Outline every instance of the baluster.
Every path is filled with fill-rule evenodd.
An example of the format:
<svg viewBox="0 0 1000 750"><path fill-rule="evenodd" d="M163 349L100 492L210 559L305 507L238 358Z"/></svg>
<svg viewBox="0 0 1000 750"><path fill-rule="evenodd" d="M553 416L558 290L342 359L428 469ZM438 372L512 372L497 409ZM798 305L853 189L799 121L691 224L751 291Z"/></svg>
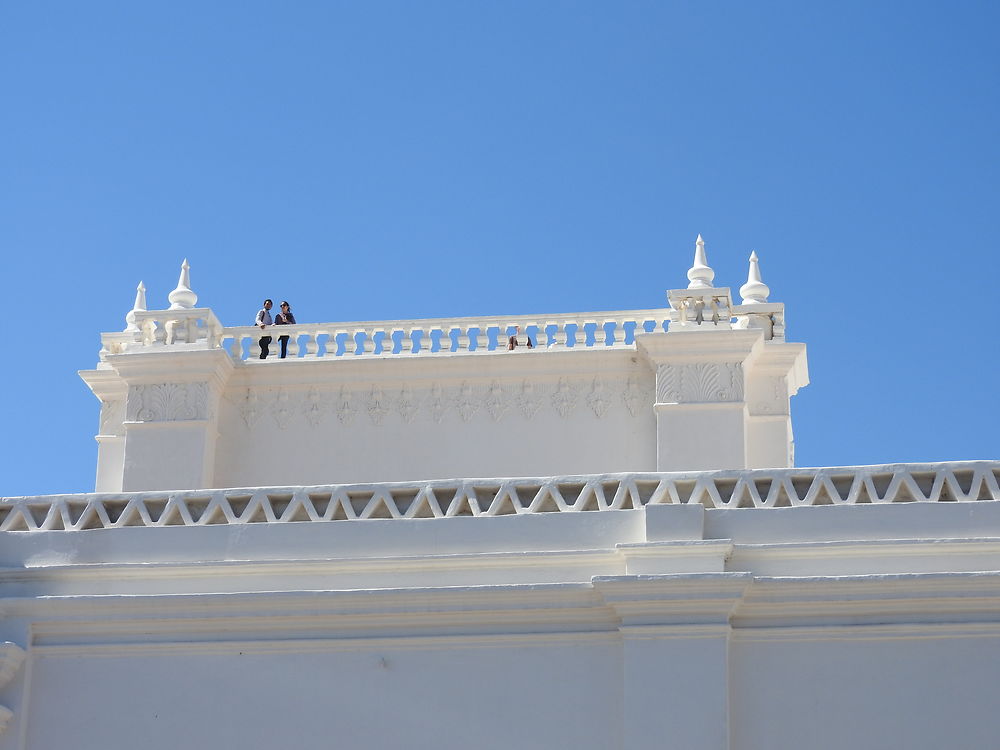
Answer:
<svg viewBox="0 0 1000 750"><path fill-rule="evenodd" d="M327 356L345 356L349 354L353 354L354 348L353 341L348 330L343 329L339 329L334 331L327 343ZM332 349L330 342L333 342ZM352 342L349 345L348 341Z"/></svg>
<svg viewBox="0 0 1000 750"><path fill-rule="evenodd" d="M485 331L486 342L484 348L490 351L502 350L506 348L506 341L507 337L505 330L499 322L488 325ZM494 329L497 332L493 334Z"/></svg>
<svg viewBox="0 0 1000 750"><path fill-rule="evenodd" d="M540 340L543 335L544 337L544 330L534 321L520 323L520 327L525 339L522 346L526 346L532 335L531 332L531 328L535 329L533 345L536 346L543 346Z"/></svg>
<svg viewBox="0 0 1000 750"><path fill-rule="evenodd" d="M397 328L393 332L394 337L397 331L400 335L399 340L400 349L399 353L402 354L413 353L413 333L415 329Z"/></svg>
<svg viewBox="0 0 1000 750"><path fill-rule="evenodd" d="M428 351L433 352L447 351L450 350L450 339L449 332L445 329L441 327L436 327L428 331Z"/></svg>
<svg viewBox="0 0 1000 750"><path fill-rule="evenodd" d="M360 350L359 355L362 356L373 354L375 347L374 332L370 332L365 329L358 329L355 333L355 340L357 344L357 335L361 334L363 338L360 344Z"/></svg>
<svg viewBox="0 0 1000 750"><path fill-rule="evenodd" d="M290 358L298 358L300 351L299 338L298 334L292 333L294 334L290 334L287 349L287 356ZM280 347L279 349L279 355L280 353Z"/></svg>
<svg viewBox="0 0 1000 750"><path fill-rule="evenodd" d="M451 329L457 331L456 342L456 351L461 352L466 352L469 350L471 343L469 333L469 327L466 325L460 325L459 327Z"/></svg>
<svg viewBox="0 0 1000 750"><path fill-rule="evenodd" d="M641 322L639 321L626 320L622 319L617 324L620 330L620 341L616 342L626 345L630 345L634 343L635 335L640 330Z"/></svg>
<svg viewBox="0 0 1000 750"><path fill-rule="evenodd" d="M374 342L377 335L382 334L378 340L379 348L378 355L381 356L389 355L393 353L394 343L391 337L390 332L386 329L372 329L372 338Z"/></svg>
<svg viewBox="0 0 1000 750"><path fill-rule="evenodd" d="M567 343L566 322L548 321L545 327L554 326L554 330L550 337L549 347L556 347L561 348L566 347Z"/></svg>
<svg viewBox="0 0 1000 750"><path fill-rule="evenodd" d="M318 356L319 346L319 336L324 332L318 330L311 334L307 334L305 346L306 356L314 358Z"/></svg>
<svg viewBox="0 0 1000 750"><path fill-rule="evenodd" d="M596 331L595 334L595 346L613 346L624 343L625 332L621 321L614 319L605 319L600 325L601 340L599 344L596 339Z"/></svg>
<svg viewBox="0 0 1000 750"><path fill-rule="evenodd" d="M506 350L510 336L515 335L515 329L518 325L513 323L506 324L500 323L498 327L496 342L496 350ZM522 346L526 343L522 340L521 341L522 336L519 336L519 342Z"/></svg>
<svg viewBox="0 0 1000 750"><path fill-rule="evenodd" d="M263 331L257 327L253 335L250 336L250 341L248 357L250 359L259 359L261 352L261 348L259 344L259 340L266 331Z"/></svg>

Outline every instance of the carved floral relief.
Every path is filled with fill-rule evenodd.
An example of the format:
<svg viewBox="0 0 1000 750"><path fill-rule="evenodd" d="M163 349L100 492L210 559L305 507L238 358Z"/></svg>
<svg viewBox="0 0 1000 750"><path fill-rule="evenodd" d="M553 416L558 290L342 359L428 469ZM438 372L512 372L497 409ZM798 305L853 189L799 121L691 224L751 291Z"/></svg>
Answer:
<svg viewBox="0 0 1000 750"><path fill-rule="evenodd" d="M743 400L743 369L741 363L727 362L725 363L695 363L674 365L662 364L658 366L656 380L656 397L658 403L692 403L737 402Z"/></svg>
<svg viewBox="0 0 1000 750"><path fill-rule="evenodd" d="M126 403L126 415L128 421L139 422L154 422L210 419L210 408L208 394L208 383L167 383L130 386Z"/></svg>
<svg viewBox="0 0 1000 750"><path fill-rule="evenodd" d="M360 410L367 412L372 424L378 426L395 417L407 425L425 419L441 424L453 408L462 421L469 422L482 410L496 423L515 412L528 421L544 408L551 408L562 418L568 418L583 404L597 418L604 418L613 408L624 409L633 417L641 415L652 402L651 394L633 377L623 380L595 377L588 380L563 377L555 384L538 384L526 379L515 390L495 378L487 387L474 385L467 381L451 388L434 382L428 390L416 390L405 384L396 395L389 395L376 384L359 391L342 385L334 396L313 385L303 392L281 388L262 391L247 388L234 402L247 428L253 428L263 413L270 414L278 429L287 429L297 415L303 418L315 429L334 415L342 426L350 425ZM718 372L692 375L702 378L687 381L690 394L699 398L704 393L726 395L733 387L731 381L719 380L729 372L722 369ZM163 397L176 401L170 413L181 413L181 407L186 406L185 396L164 392ZM158 413L166 409L157 405Z"/></svg>

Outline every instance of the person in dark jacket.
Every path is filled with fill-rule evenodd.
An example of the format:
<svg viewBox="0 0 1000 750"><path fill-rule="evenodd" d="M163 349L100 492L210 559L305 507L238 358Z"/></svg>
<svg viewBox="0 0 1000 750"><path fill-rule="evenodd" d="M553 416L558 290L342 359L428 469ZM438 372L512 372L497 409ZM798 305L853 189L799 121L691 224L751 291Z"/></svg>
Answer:
<svg viewBox="0 0 1000 750"><path fill-rule="evenodd" d="M280 312L275 316L274 325L290 325L296 323L294 316L291 311L288 301L283 301L280 306ZM287 345L290 337L286 335L284 336L279 336L280 352L280 358L286 358L287 350Z"/></svg>

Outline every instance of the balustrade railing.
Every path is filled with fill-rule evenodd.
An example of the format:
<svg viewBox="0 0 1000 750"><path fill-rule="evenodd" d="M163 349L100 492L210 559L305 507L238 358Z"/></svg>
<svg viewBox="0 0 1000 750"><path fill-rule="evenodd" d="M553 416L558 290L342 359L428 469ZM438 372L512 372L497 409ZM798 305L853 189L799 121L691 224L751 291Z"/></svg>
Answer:
<svg viewBox="0 0 1000 750"><path fill-rule="evenodd" d="M24 532L99 529L133 526L194 526L261 523L320 522L347 520L434 518L637 509L650 504L701 504L711 508L772 508L824 505L1000 501L1000 462L978 462L669 473L634 473L532 478L440 480L422 482L54 496L0 499L0 531Z"/></svg>
<svg viewBox="0 0 1000 750"><path fill-rule="evenodd" d="M519 328L519 351L527 351L526 342L529 337L536 348L587 348L632 345L636 332L663 331L669 318L667 309L646 310L471 318L451 318L330 323L259 327L227 327L221 330L221 344L236 359L258 360L261 351L259 341L263 336L271 336L270 357L280 350L279 337L288 335L287 356L315 358L461 352L491 352L506 349L509 337Z"/></svg>

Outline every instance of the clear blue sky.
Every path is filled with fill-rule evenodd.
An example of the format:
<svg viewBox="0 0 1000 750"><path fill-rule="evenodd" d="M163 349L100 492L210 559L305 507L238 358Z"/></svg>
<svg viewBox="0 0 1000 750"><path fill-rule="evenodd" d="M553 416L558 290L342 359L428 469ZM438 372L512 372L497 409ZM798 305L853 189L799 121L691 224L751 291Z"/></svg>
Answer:
<svg viewBox="0 0 1000 750"><path fill-rule="evenodd" d="M704 234L717 283L739 288L750 250L757 249L772 300L786 303L789 339L808 343L812 383L793 402L799 466L998 458L996 304L1000 207L1000 6L990 2L363 2L10 2L0 4L0 70L4 110L0 123L0 249L7 292L0 495L89 491L93 488L99 404L75 373L96 364L100 331L120 330L140 279L148 286L150 307L165 307L183 257L190 258L194 290L227 326L249 323L263 295L290 299L301 322L527 312L563 312L664 306L666 289L685 285L696 233Z"/></svg>

